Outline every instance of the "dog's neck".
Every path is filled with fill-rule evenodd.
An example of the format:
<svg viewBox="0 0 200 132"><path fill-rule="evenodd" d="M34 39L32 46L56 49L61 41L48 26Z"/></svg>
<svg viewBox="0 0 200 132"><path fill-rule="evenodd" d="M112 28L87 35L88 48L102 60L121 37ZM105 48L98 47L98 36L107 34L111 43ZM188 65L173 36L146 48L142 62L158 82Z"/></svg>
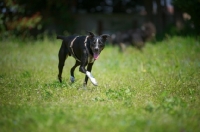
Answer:
<svg viewBox="0 0 200 132"><path fill-rule="evenodd" d="M88 50L88 54L92 56L93 56L93 53L90 47L90 42L87 38L86 43L86 47Z"/></svg>
<svg viewBox="0 0 200 132"><path fill-rule="evenodd" d="M90 47L90 41L88 40L86 40L85 44L87 45L85 45L87 50L88 56L88 63L93 63L95 60L93 56L93 53Z"/></svg>

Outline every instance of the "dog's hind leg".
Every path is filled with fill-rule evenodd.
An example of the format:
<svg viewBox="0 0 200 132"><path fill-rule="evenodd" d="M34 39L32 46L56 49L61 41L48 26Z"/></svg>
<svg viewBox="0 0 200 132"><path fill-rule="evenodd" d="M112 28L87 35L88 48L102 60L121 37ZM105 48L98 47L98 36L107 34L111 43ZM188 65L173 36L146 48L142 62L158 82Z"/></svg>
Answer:
<svg viewBox="0 0 200 132"><path fill-rule="evenodd" d="M62 44L61 48L60 48L58 56L59 58L59 62L58 67L59 71L58 78L61 83L62 81L62 73L65 61L68 56L68 53L65 47L64 48L64 44Z"/></svg>
<svg viewBox="0 0 200 132"><path fill-rule="evenodd" d="M80 62L76 60L76 61L75 65L71 68L70 72L71 74L70 79L72 83L75 81L74 72L76 68L76 67L80 65Z"/></svg>

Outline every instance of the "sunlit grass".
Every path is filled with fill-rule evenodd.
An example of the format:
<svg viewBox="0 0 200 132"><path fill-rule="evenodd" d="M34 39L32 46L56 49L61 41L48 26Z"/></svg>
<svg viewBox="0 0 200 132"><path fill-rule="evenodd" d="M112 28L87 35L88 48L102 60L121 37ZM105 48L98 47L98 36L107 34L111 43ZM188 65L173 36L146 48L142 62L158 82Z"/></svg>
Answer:
<svg viewBox="0 0 200 132"><path fill-rule="evenodd" d="M200 95L200 43L192 37L180 38L182 37L176 37L154 44L148 43L142 52L141 52L129 46L124 53L120 53L117 47L107 46L101 54L99 58L94 64L92 73L98 82L99 86L94 87L89 80L87 90L81 90L84 76L77 68L75 72L76 82L72 85L69 80L69 73L70 69L74 64L74 59L70 57L66 61L63 74L64 83L59 83L57 79L58 69L58 56L57 56L61 41L57 40L51 41L47 39L34 42L23 43L19 41L10 41L0 42L0 130L5 132L10 131L93 131L148 131L185 131L198 132L200 129L200 103L199 99Z"/></svg>

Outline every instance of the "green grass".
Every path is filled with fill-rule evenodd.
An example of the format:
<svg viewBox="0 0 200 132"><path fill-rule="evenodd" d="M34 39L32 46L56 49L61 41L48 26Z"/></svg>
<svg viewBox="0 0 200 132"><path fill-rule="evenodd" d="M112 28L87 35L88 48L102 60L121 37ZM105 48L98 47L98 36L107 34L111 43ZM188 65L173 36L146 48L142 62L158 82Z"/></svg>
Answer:
<svg viewBox="0 0 200 132"><path fill-rule="evenodd" d="M172 37L165 41L154 44L148 43L142 52L131 47L127 48L125 53L120 53L117 47L107 46L101 54L100 58L94 64L92 73L98 82L99 86L94 87L89 80L87 90L81 89L84 78L84 75L77 68L75 72L76 82L72 85L69 80L69 71L75 62L73 58L68 58L65 64L63 75L64 83L59 83L57 79L58 69L57 70L58 59L57 54L62 41L58 40L51 40L46 39L42 41L23 43L19 41L6 41L0 42L0 132L32 132L66 131L73 132L82 132L86 131L95 132L116 132L120 131L151 132L200 132L200 43L192 37Z"/></svg>

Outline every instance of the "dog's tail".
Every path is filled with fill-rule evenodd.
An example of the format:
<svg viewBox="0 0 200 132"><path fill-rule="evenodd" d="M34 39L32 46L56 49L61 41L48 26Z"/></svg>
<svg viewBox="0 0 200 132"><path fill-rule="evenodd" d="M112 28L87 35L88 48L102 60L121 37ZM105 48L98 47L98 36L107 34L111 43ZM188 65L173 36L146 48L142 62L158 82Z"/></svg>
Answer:
<svg viewBox="0 0 200 132"><path fill-rule="evenodd" d="M66 37L65 36L57 35L57 39L62 39L63 41Z"/></svg>

